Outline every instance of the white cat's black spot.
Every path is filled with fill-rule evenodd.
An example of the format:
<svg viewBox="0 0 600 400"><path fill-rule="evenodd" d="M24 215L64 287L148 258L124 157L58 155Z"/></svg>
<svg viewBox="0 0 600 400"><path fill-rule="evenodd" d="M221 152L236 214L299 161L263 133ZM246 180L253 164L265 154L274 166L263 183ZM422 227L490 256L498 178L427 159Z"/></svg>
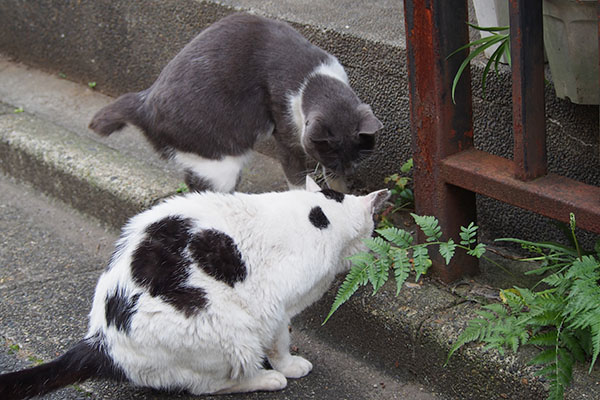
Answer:
<svg viewBox="0 0 600 400"><path fill-rule="evenodd" d="M190 230L191 226L191 220L176 216L171 216L150 225L146 230L147 237L140 243L133 255L131 266L133 280L138 284L148 290L149 294L155 297L159 297L189 317L205 307L207 302L205 291L201 288L187 286L186 282L189 276L190 260L185 257L184 251L191 238Z"/></svg>
<svg viewBox="0 0 600 400"><path fill-rule="evenodd" d="M128 333L129 331L132 317L135 313L137 304L140 294L136 294L132 296L128 296L122 288L117 288L114 292L105 299L105 317L109 328L112 324L119 330Z"/></svg>
<svg viewBox="0 0 600 400"><path fill-rule="evenodd" d="M189 247L190 252L193 258L197 263L198 267L214 278L227 284L232 287L237 282L243 281L246 277L247 273L246 266L236 245L231 237L224 233L216 230L211 229L199 232L193 235L190 242Z"/></svg>
<svg viewBox="0 0 600 400"><path fill-rule="evenodd" d="M320 229L324 229L328 227L330 223L330 222L319 206L314 206L311 210L309 214L309 219L312 224L316 227Z"/></svg>
<svg viewBox="0 0 600 400"><path fill-rule="evenodd" d="M321 192L326 198L334 200L339 203L342 203L344 199L345 195L344 194L334 190L326 188L326 189L321 190Z"/></svg>

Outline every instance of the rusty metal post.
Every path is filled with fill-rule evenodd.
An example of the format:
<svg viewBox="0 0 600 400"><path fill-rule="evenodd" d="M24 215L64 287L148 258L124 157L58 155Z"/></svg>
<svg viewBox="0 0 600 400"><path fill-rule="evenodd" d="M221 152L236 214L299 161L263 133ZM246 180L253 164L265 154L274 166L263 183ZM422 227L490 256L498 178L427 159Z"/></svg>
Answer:
<svg viewBox="0 0 600 400"><path fill-rule="evenodd" d="M462 150L472 147L472 108L469 70L464 72L456 92L456 105L451 102L451 85L455 74L466 53L446 59L450 53L469 41L468 28L468 9L467 0L456 1L440 0L405 0L405 15L411 127L413 146L414 169L413 173L415 193L416 213L422 215L436 215L446 238L450 237L459 242L460 227L476 220L475 193L445 183L440 174L441 161L446 157ZM466 274L472 274L478 271L478 261L462 252L456 254L450 265L446 266L442 258L432 252L433 268L435 274L445 281L452 281ZM422 234L418 239L424 241Z"/></svg>
<svg viewBox="0 0 600 400"><path fill-rule="evenodd" d="M542 5L542 0L509 0L512 73L514 154L515 176L519 179L526 181L545 175L547 171L544 96L544 75Z"/></svg>

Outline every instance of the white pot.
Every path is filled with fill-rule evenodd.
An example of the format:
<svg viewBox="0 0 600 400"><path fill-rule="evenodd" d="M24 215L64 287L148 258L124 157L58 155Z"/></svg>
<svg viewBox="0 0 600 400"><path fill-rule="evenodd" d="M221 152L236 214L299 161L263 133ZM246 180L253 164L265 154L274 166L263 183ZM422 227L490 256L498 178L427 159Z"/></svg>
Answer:
<svg viewBox="0 0 600 400"><path fill-rule="evenodd" d="M494 27L509 26L509 5L508 0L473 0L478 26L485 27ZM490 58L499 45L497 44L485 50L486 57ZM486 37L492 34L484 31L480 31L481 38ZM508 62L503 54L501 62L506 63ZM508 31L504 31L503 33L508 33Z"/></svg>
<svg viewBox="0 0 600 400"><path fill-rule="evenodd" d="M544 0L543 6L544 22L544 39L548 60L557 97L570 99L571 102L579 104L600 104L598 19L597 8L597 0Z"/></svg>

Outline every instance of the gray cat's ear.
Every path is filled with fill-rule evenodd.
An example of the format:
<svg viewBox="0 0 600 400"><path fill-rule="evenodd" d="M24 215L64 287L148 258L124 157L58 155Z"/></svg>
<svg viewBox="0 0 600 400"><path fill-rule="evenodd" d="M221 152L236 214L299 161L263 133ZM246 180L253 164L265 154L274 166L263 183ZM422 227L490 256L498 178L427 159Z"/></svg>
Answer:
<svg viewBox="0 0 600 400"><path fill-rule="evenodd" d="M380 209L383 205L388 199L392 193L387 189L383 189L371 193L363 197L370 208L370 210L372 213Z"/></svg>
<svg viewBox="0 0 600 400"><path fill-rule="evenodd" d="M317 192L321 190L321 189L317 183L308 175L306 177L306 190L310 192Z"/></svg>
<svg viewBox="0 0 600 400"><path fill-rule="evenodd" d="M358 106L358 111L361 118L359 123L358 132L360 134L373 134L379 130L383 128L383 124L376 118L368 104L363 103Z"/></svg>

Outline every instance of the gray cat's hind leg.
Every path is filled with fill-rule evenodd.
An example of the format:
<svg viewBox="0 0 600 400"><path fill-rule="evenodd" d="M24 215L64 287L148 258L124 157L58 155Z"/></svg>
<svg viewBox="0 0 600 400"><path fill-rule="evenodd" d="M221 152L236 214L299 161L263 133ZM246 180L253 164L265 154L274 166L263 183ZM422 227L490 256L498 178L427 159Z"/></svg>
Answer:
<svg viewBox="0 0 600 400"><path fill-rule="evenodd" d="M177 152L171 157L185 170L185 181L191 191L203 191L207 190L219 192L233 192L238 182L241 170L251 157L252 153L248 152L238 156L225 156L219 159L207 159L191 153Z"/></svg>
<svg viewBox="0 0 600 400"><path fill-rule="evenodd" d="M267 349L267 355L269 362L274 369L280 372L288 378L299 378L305 376L311 371L313 367L311 362L299 356L295 356L291 355L289 350L290 346L289 324L289 320L283 323L279 328L272 343L271 348Z"/></svg>
<svg viewBox="0 0 600 400"><path fill-rule="evenodd" d="M210 181L196 174L190 169L186 169L184 172L184 179L185 183L190 191L192 192L215 191Z"/></svg>

